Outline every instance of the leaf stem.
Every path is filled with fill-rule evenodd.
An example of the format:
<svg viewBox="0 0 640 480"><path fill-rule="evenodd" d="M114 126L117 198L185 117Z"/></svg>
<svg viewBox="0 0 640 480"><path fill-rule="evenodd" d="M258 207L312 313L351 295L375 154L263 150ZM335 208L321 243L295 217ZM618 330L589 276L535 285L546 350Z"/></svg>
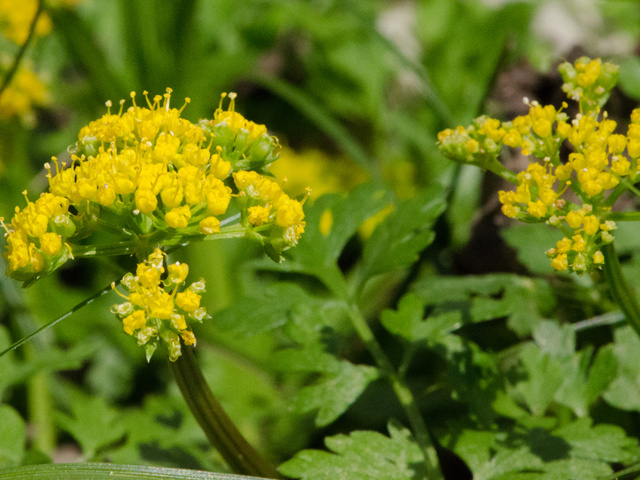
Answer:
<svg viewBox="0 0 640 480"><path fill-rule="evenodd" d="M611 294L614 300L620 307L627 319L638 335L640 335L640 307L634 294L630 288L623 275L619 259L612 242L610 244L603 246L601 250L604 256L603 272Z"/></svg>
<svg viewBox="0 0 640 480"><path fill-rule="evenodd" d="M182 350L182 355L174 362L170 362L171 369L177 384L188 406L210 442L219 452L234 472L246 475L256 475L261 477L277 479L282 478L274 467L264 459L258 453L245 439L235 426L211 391L198 365L192 348L185 346Z"/></svg>
<svg viewBox="0 0 640 480"><path fill-rule="evenodd" d="M404 381L398 374L393 365L378 342L369 326L356 305L352 305L349 310L349 315L356 331L365 344L377 363L383 375L387 377L407 416L415 436L416 441L420 447L424 456L427 478L432 479L443 478L439 465L431 463L430 449L435 449L432 435L424 421L412 393Z"/></svg>

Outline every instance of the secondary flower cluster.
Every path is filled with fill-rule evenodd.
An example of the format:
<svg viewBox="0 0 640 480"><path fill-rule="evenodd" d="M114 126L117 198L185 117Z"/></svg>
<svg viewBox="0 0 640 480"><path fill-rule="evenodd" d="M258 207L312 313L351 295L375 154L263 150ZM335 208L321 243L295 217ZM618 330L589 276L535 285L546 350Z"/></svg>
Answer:
<svg viewBox="0 0 640 480"><path fill-rule="evenodd" d="M65 243L67 238L75 234L76 228L70 216L68 199L49 193L44 193L34 202L27 200L27 207L22 210L17 206L10 228L4 224L4 219L0 217L0 222L6 231L7 244L4 256L8 261L7 273L19 280L27 280L35 273L47 269L52 269L67 260L72 254L70 247ZM25 198L28 193L24 191Z"/></svg>
<svg viewBox="0 0 640 480"><path fill-rule="evenodd" d="M152 241L151 249L171 237L216 235L220 233L221 220L225 218L232 202L241 215L241 224L249 237L259 240L272 258L279 259L282 251L296 244L304 229L302 203L288 197L275 182L265 175L269 164L277 159L277 139L268 135L265 126L247 120L234 109L235 94L228 95L231 101L227 110L222 108L225 93L212 120L201 120L197 125L179 116L189 101L179 110L170 107L171 89L167 93L146 101L148 108L136 105L134 91L131 95L134 104L123 113L124 99L118 113L109 113L81 129L77 143L69 149L70 165L55 158L47 165L50 194L45 198L55 198L63 207L65 231L56 226L53 215L37 216L39 203L29 204L23 213L16 209L16 215L7 228L8 243L5 255L9 260L8 275L21 280L36 279L47 274L70 256L76 239L88 236L93 230L104 227L128 240ZM43 248L43 238L52 238L56 235L61 244L68 243L67 248L51 249ZM30 227L36 221L39 228Z"/></svg>
<svg viewBox="0 0 640 480"><path fill-rule="evenodd" d="M112 311L122 321L124 332L136 338L140 346L145 345L147 360L149 360L161 342L168 348L170 361L175 361L181 354L181 337L186 345L196 345L196 338L188 325L194 321L199 323L208 316L204 307L200 306L201 295L205 290L205 280L201 279L182 291L177 291L184 283L189 271L188 265L177 262L165 268L165 254L157 248L148 258L137 266L136 274L128 273L121 279L128 296L117 291L127 302L112 307ZM113 282L112 289L117 288Z"/></svg>
<svg viewBox="0 0 640 480"><path fill-rule="evenodd" d="M581 274L605 262L599 247L612 241L615 222L605 219L616 200L627 188L626 183L635 184L640 174L640 109L634 109L626 135L615 132L618 125L601 110L617 80L617 66L583 57L573 64L565 63L559 69L564 81L563 89L569 97L579 102L580 112L571 121L563 109L568 108L565 102L558 111L553 105L543 106L525 99L525 103L530 106L528 115L516 117L512 122L504 122L484 116L478 117L470 127L443 130L438 136L440 149L448 158L461 163L473 164L492 171L517 185L515 190L498 192L503 212L506 216L528 222L545 222L561 229L566 236L547 252L553 268L559 271L568 270ZM498 157L504 145L522 150L523 155L531 155L536 158L525 170L515 174L500 164ZM560 157L560 147L564 142L574 150L564 163ZM569 188L582 204L575 204L561 198Z"/></svg>

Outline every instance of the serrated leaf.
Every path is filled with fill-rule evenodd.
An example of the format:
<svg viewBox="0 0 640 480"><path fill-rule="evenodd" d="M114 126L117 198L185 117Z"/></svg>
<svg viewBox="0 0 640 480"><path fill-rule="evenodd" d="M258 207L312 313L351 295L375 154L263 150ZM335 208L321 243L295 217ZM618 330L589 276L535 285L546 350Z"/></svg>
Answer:
<svg viewBox="0 0 640 480"><path fill-rule="evenodd" d="M381 317L381 322L386 329L391 333L398 335L409 341L416 341L426 339L429 333L429 328L426 322L423 320L424 316L425 302L414 294L410 293L401 298L399 302L397 311L387 309L382 312Z"/></svg>
<svg viewBox="0 0 640 480"><path fill-rule="evenodd" d="M336 194L325 195L321 197L309 208L305 212L307 225L305 233L296 247L289 252L291 259L285 262L284 269L308 273L317 276L331 289L336 275L340 275L336 262L348 240L352 237L363 222L377 213L392 202L392 194L386 187L375 183L367 183L354 188L346 197ZM324 217L332 220L321 227L321 221Z"/></svg>
<svg viewBox="0 0 640 480"><path fill-rule="evenodd" d="M112 444L123 437L125 431L120 419L120 415L117 410L107 405L104 399L95 397L90 397L78 391L70 390L69 392L71 401L68 414L56 411L55 419L58 426L73 436L81 446L85 458L90 459L94 457L99 448Z"/></svg>
<svg viewBox="0 0 640 480"><path fill-rule="evenodd" d="M528 379L517 384L516 389L521 395L522 399L528 406L531 411L534 415L543 415L553 400L556 393L564 381L564 378L562 373L561 362L542 352L538 346L533 344L528 344L522 350L520 354L520 359L528 375Z"/></svg>
<svg viewBox="0 0 640 480"><path fill-rule="evenodd" d="M302 388L297 395L295 401L297 411L303 413L318 410L315 422L317 426L324 426L330 424L347 410L373 380L377 379L379 375L377 368L361 365L355 365L347 361L339 360L334 356L322 351L321 345L316 344L306 349L289 349L278 353L276 362L279 368L296 371L320 372L324 375L316 384Z"/></svg>
<svg viewBox="0 0 640 480"><path fill-rule="evenodd" d="M418 259L418 254L432 242L435 236L432 230L433 224L446 207L445 199L441 188L433 188L397 205L393 212L376 228L364 247L361 276L362 282L375 275L389 271L396 268L409 266Z"/></svg>
<svg viewBox="0 0 640 480"><path fill-rule="evenodd" d="M277 328L287 323L291 312L298 304L318 305L322 302L311 296L298 286L290 283L278 283L253 296L244 297L236 302L231 306L215 314L214 321L217 327L234 333L238 335L250 336Z"/></svg>
<svg viewBox="0 0 640 480"><path fill-rule="evenodd" d="M6 468L19 465L24 455L26 438L24 421L16 410L7 405L0 405L0 468Z"/></svg>
<svg viewBox="0 0 640 480"><path fill-rule="evenodd" d="M474 480L509 480L522 478L554 480L595 480L613 472L609 463L626 463L635 461L638 457L638 440L626 436L625 432L620 427L611 425L600 425L593 427L591 419L581 419L566 426L550 431L538 426L527 428L517 426L508 432L464 431L456 436L455 451L473 468Z"/></svg>
<svg viewBox="0 0 640 480"><path fill-rule="evenodd" d="M494 274L496 275L456 277L425 277L413 286L412 291L425 301L426 305L444 305L458 303L455 307L460 308L459 302L463 302L467 305L469 312L468 321L475 323L508 316L508 324L518 335L528 335L540 321L540 312L542 308L547 308L555 302L547 283L541 280L522 277L510 274Z"/></svg>
<svg viewBox="0 0 640 480"><path fill-rule="evenodd" d="M0 398L5 388L18 384L30 378L35 374L42 371L74 370L80 368L85 361L94 353L97 347L95 343L88 341L78 344L67 351L55 349L40 351L28 362L20 362L16 361L14 352L9 352L0 358L0 369L3 373L0 377ZM0 351L11 344L8 333L4 327L0 325Z"/></svg>
<svg viewBox="0 0 640 480"><path fill-rule="evenodd" d="M549 259L545 256L545 251L557 244L555 243L563 238L563 234L558 229L550 227L546 225L534 224L519 224L500 231L502 237L508 245L516 251L518 260L531 272L535 274L546 275L553 273L553 268L551 267Z"/></svg>
<svg viewBox="0 0 640 480"><path fill-rule="evenodd" d="M287 476L309 480L414 480L414 471L410 464L422 456L416 444L410 441L407 434L403 435L394 435L390 438L377 432L365 431L356 431L348 435L340 435L325 438L325 444L333 453L316 450L304 450L300 452L292 459L286 462L279 467L280 472Z"/></svg>
<svg viewBox="0 0 640 480"><path fill-rule="evenodd" d="M518 383L516 388L522 395L523 400L535 415L542 415L553 401L569 406L579 418L589 414L589 407L613 380L617 367L616 361L610 347L600 348L592 366L593 347L588 347L578 352L574 351L576 346L575 331L571 325L560 325L551 321L542 321L534 331L535 345L529 344L521 350L520 359L528 376L527 380Z"/></svg>
<svg viewBox="0 0 640 480"><path fill-rule="evenodd" d="M603 424L592 426L592 418L583 418L553 432L554 436L562 437L571 447L571 453L573 457L612 463L627 463L638 461L640 451L638 447L638 440L627 436L624 430L620 426Z"/></svg>
<svg viewBox="0 0 640 480"><path fill-rule="evenodd" d="M109 451L108 456L111 461L118 463L151 463L155 465L170 466L189 464L194 468L207 469L219 469L220 465L212 461L210 448L202 447L208 444L205 436L181 397L148 395L141 408L127 410L121 414L121 420L126 433L125 443L114 451Z"/></svg>

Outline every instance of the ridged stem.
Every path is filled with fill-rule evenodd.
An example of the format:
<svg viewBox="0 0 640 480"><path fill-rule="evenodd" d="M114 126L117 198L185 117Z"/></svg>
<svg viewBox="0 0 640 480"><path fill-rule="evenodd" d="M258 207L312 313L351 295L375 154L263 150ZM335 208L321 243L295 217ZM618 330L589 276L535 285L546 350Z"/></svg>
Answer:
<svg viewBox="0 0 640 480"><path fill-rule="evenodd" d="M427 476L430 480L442 478L442 474L439 465L432 464L429 453L430 449L435 447L434 442L421 414L411 391L404 381L398 374L395 368L383 350L357 306L351 306L350 311L350 317L356 331L365 344L378 365L383 375L387 377L409 421L417 443L423 452Z"/></svg>
<svg viewBox="0 0 640 480"><path fill-rule="evenodd" d="M206 382L191 347L183 346L182 355L174 362L170 362L171 369L177 384L190 410L212 445L219 451L221 455L235 473L274 479L282 478L275 468L260 455L245 439L235 426L213 394Z"/></svg>

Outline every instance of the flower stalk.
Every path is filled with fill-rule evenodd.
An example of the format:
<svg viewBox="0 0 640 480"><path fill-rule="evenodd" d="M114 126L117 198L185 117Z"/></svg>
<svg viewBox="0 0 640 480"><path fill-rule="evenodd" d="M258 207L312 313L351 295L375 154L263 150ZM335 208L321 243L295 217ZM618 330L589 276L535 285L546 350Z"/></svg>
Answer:
<svg viewBox="0 0 640 480"><path fill-rule="evenodd" d="M182 354L175 362L169 362L171 370L183 397L194 416L212 445L217 449L233 471L239 474L250 475L274 479L282 478L273 465L266 461L246 440L238 430L226 413L208 386L198 365L192 348L186 347L182 349Z"/></svg>

